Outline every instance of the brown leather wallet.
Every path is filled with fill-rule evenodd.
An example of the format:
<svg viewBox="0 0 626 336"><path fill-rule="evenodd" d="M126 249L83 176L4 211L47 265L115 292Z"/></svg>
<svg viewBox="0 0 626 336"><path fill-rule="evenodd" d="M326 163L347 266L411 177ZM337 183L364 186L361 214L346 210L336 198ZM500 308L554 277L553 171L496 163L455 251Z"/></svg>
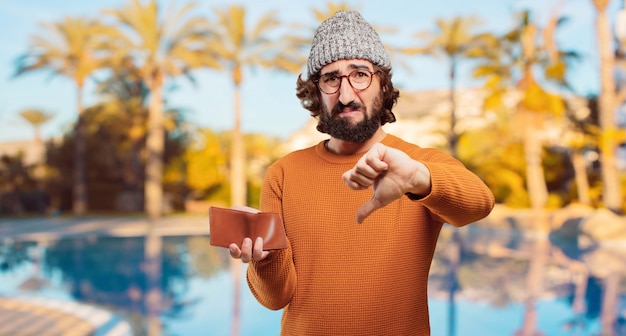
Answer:
<svg viewBox="0 0 626 336"><path fill-rule="evenodd" d="M258 237L262 237L264 250L270 250L283 249L287 247L287 239L282 218L279 213L261 212L255 213L233 209L210 206L209 210L210 240L210 245L215 246L228 248L230 244L234 243L240 246L246 237L250 238L254 241Z"/></svg>

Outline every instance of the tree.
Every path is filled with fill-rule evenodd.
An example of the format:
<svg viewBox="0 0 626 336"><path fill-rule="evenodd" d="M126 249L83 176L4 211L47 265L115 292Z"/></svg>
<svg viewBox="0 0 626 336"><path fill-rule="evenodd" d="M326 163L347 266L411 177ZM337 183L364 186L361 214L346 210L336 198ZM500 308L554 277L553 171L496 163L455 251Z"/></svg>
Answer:
<svg viewBox="0 0 626 336"><path fill-rule="evenodd" d="M590 206L600 200L592 197L593 191L590 181L590 175L587 171L588 161L585 157L586 153L591 150L595 152L599 147L599 141L601 132L598 124L597 101L596 97L589 97L585 100L585 104L578 103L574 100L567 102L567 116L570 125L567 131L564 135L564 139L569 147L570 151L571 160L575 175L575 180L578 202L582 204Z"/></svg>
<svg viewBox="0 0 626 336"><path fill-rule="evenodd" d="M459 136L456 129L457 121L455 98L456 88L457 70L460 59L474 57L477 53L477 48L481 39L485 37L481 34L474 34L473 31L482 21L474 15L469 17L454 17L448 21L441 19L436 20L437 29L433 32L429 31L424 31L416 34L415 36L420 39L425 41L425 46L421 47L409 48L401 50L408 55L422 55L445 56L449 62L450 117L450 125L448 137L449 147L450 153L456 157L456 148Z"/></svg>
<svg viewBox="0 0 626 336"><path fill-rule="evenodd" d="M18 114L34 128L34 146L33 150L35 150L40 159L32 168L33 170L33 177L43 180L46 174L46 170L44 160L46 149L41 137L41 126L53 118L53 114L39 109L24 109Z"/></svg>
<svg viewBox="0 0 626 336"><path fill-rule="evenodd" d="M31 125L34 129L34 139L36 143L41 144L41 134L40 130L41 126L53 118L53 113L48 113L42 110L38 109L25 109L18 114Z"/></svg>
<svg viewBox="0 0 626 336"><path fill-rule="evenodd" d="M25 164L23 158L25 153L21 152L14 156L0 155L0 215L17 215L28 212L44 213L48 204L46 197L38 191L38 180L35 176L33 168Z"/></svg>
<svg viewBox="0 0 626 336"><path fill-rule="evenodd" d="M96 92L101 99L98 105L102 111L97 115L96 120L100 125L119 123L110 129L111 132L120 132L112 137L120 142L113 155L122 157L118 164L122 166L120 171L123 176L124 186L124 209L128 210L139 211L143 209L143 196L145 164L144 157L147 127L147 108L145 104L148 97L148 91L138 68L129 57L113 66L111 75L98 83Z"/></svg>
<svg viewBox="0 0 626 336"><path fill-rule="evenodd" d="M86 181L89 186L89 198L92 202L89 210L98 211L108 211L139 212L143 211L143 199L145 136L145 129L148 109L138 103L143 99L141 93L118 92L105 94L98 89L98 102L85 110L83 118L85 130L84 139L87 152L99 154L86 157L89 170ZM71 169L71 148L75 140L75 134L69 133L62 138L47 144L46 159L47 175L46 184L58 207L67 208L67 186L71 186L71 177L63 173ZM167 137L164 155L167 168L171 168L181 158L186 140L180 123L174 120L168 133L173 135ZM123 86L133 79L116 74L107 81L112 86ZM164 183L164 190L176 191L175 186ZM180 200L173 195L172 205L180 205Z"/></svg>
<svg viewBox="0 0 626 336"><path fill-rule="evenodd" d="M471 170L477 174L487 184L494 194L497 203L501 203L514 208L528 207L529 199L524 180L524 169L525 165L522 146L519 140L509 136L513 131L513 126L508 115L502 113L498 114L502 119L481 129L472 130L465 133L459 140L457 151L458 158Z"/></svg>
<svg viewBox="0 0 626 336"><path fill-rule="evenodd" d="M244 67L258 67L296 73L304 63L304 58L298 51L300 44L296 42L297 38L287 34L271 39L282 23L276 18L276 12L269 12L261 17L258 22L249 30L246 25L245 16L246 12L244 7L234 5L224 9L215 8L214 12L217 17L215 30L216 38L208 40L208 49L213 51L220 57L220 62L230 73L234 87L234 125L232 134L230 168L231 196L231 205L247 205L247 181L245 169L246 154L243 135L241 129L241 87L243 80ZM234 336L238 335L241 267L241 263L233 259L231 263L231 271L234 282L234 311L232 325L232 332Z"/></svg>
<svg viewBox="0 0 626 336"><path fill-rule="evenodd" d="M234 5L225 9L215 8L214 12L217 17L215 31L215 38L208 40L207 50L212 50L218 55L220 63L229 71L234 87L234 124L232 137L231 164L230 170L232 187L231 198L231 205L247 205L246 186L246 177L244 165L246 157L241 129L241 95L240 91L243 80L244 68L249 67L253 68L258 67L296 73L304 63L305 59L298 51L297 37L286 34L277 37L274 32L281 32L276 30L281 26L281 22L276 18L276 12L269 12L261 17L258 22L249 29L246 25L244 7ZM273 40L270 36L276 36Z"/></svg>
<svg viewBox="0 0 626 336"><path fill-rule="evenodd" d="M509 31L497 38L488 37L482 40L484 53L474 71L474 77L486 78L485 88L489 93L485 103L485 108L494 110L501 109L506 98L518 96L514 109L515 125L519 125L519 130L524 146L524 155L526 163L526 181L532 209L542 209L547 204L548 194L542 163L543 148L542 131L548 120L561 117L565 110L564 102L560 95L548 92L544 87L551 83L567 89L566 75L569 63L578 57L576 52L559 50L553 40L556 27L566 21L553 14L549 23L542 29L532 20L529 11L524 11L518 15L516 25ZM514 90L509 90L512 85Z"/></svg>
<svg viewBox="0 0 626 336"><path fill-rule="evenodd" d="M105 28L97 21L85 18L77 18L66 16L63 21L40 25L47 31L47 35L31 35L31 42L28 51L17 58L17 68L15 76L38 70L49 70L55 75L60 75L70 78L76 86L77 94L76 109L78 113L78 118L75 127L76 138L74 150L73 209L74 215L83 215L87 210L88 204L85 179L85 147L83 139L84 132L82 118L84 108L82 98L84 84L89 75L102 64L96 53L101 44L99 37Z"/></svg>
<svg viewBox="0 0 626 336"><path fill-rule="evenodd" d="M606 12L610 0L591 0L596 10L596 38L598 42L598 47L600 59L600 88L599 103L600 125L602 134L601 136L600 157L602 173L603 189L603 202L605 207L615 212L622 212L622 197L621 190L615 155L617 144L615 137L616 131L616 122L615 113L618 106L621 102L616 98L616 87L613 75L615 64L614 48L612 43L613 35L611 31L609 18Z"/></svg>
<svg viewBox="0 0 626 336"><path fill-rule="evenodd" d="M165 11L166 18L159 17L159 5L155 0L151 0L144 5L138 0L132 0L122 8L106 10L105 13L113 17L119 26L111 35L110 49L114 54L113 61L130 57L138 67L142 78L149 91L148 113L146 173L145 190L145 211L152 222L161 216L163 197L163 166L164 138L163 87L166 80L184 74L193 82L193 78L190 73L192 69L204 66L218 66L204 49L202 41L207 38L209 30L206 20L198 16L188 17L190 12L197 4L192 2L177 10L170 8Z"/></svg>
<svg viewBox="0 0 626 336"><path fill-rule="evenodd" d="M161 271L161 238L153 229L156 220L160 218L162 211L165 137L163 103L163 87L166 80L183 74L193 81L189 70L203 66L217 66L202 48L202 41L209 35L207 21L199 16L187 17L196 4L192 2L177 10L173 8L166 9L166 18L159 18L159 6L155 0L151 0L143 6L139 0L133 0L120 9L107 10L104 12L114 18L119 28L110 34L113 62L129 58L137 65L139 73L149 92L147 134L146 138L145 209L151 224L146 240L145 248L147 281L150 285L148 292L148 309L149 313L148 332L155 335L160 334L159 316L162 296L158 284Z"/></svg>
<svg viewBox="0 0 626 336"><path fill-rule="evenodd" d="M190 189L200 194L204 191L213 189L217 185L226 181L227 179L224 172L224 167L226 166L227 158L220 145L219 138L217 134L207 129L201 129L198 133L197 140L193 142L186 150L185 154L187 175L187 184Z"/></svg>

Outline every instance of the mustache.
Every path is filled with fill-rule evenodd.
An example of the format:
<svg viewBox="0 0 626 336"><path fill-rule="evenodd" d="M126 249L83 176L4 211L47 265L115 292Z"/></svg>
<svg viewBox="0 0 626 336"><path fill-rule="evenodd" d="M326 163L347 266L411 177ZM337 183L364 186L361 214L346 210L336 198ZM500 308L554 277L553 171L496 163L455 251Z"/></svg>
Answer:
<svg viewBox="0 0 626 336"><path fill-rule="evenodd" d="M343 109L348 108L354 110L360 109L363 107L360 103L353 101L346 105L342 104L344 103L339 102L334 106L330 114L334 116L340 113Z"/></svg>

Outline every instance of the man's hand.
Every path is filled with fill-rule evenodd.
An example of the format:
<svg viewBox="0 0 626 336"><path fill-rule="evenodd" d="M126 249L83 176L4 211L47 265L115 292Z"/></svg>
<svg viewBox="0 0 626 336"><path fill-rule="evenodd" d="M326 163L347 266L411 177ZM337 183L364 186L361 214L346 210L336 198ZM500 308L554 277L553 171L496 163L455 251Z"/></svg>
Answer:
<svg viewBox="0 0 626 336"><path fill-rule="evenodd" d="M247 263L254 261L258 261L262 260L267 257L271 253L268 251L263 251L263 240L261 237L257 237L253 245L251 238L248 237L243 240L240 247L235 243L230 244L229 249L231 257L237 259L241 259L242 262ZM233 206L232 208L237 210L250 212L253 213L257 213L261 210L245 206Z"/></svg>
<svg viewBox="0 0 626 336"><path fill-rule="evenodd" d="M348 187L354 190L363 190L372 186L374 192L373 197L360 208L357 213L357 222L362 223L371 213L385 206L409 192L424 196L428 194L431 188L430 173L427 167L420 162L414 160L402 151L377 143L365 154L361 158L354 167L343 174L342 178Z"/></svg>
<svg viewBox="0 0 626 336"><path fill-rule="evenodd" d="M252 245L252 238L244 238L240 248L236 243L230 244L229 249L231 257L237 259L241 259L242 262L247 263L254 261L260 261L266 258L270 253L270 251L263 251L263 238L258 237Z"/></svg>

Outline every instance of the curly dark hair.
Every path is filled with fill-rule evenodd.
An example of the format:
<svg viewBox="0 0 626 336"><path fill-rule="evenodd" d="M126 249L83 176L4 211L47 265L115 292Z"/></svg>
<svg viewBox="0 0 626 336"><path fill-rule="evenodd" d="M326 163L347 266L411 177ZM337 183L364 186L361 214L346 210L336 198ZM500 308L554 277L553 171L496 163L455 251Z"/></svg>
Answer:
<svg viewBox="0 0 626 336"><path fill-rule="evenodd" d="M321 93L316 84L315 81L319 79L319 74L305 80L300 73L297 80L296 95L300 100L302 106L306 109L310 111L311 116L317 118L322 112ZM383 89L383 100L382 104L384 112L381 117L381 125L387 123L391 123L396 121L395 115L393 114L392 109L397 102L399 95L399 90L394 87L391 78L392 76L391 69L374 66L374 71L378 72L381 85Z"/></svg>

